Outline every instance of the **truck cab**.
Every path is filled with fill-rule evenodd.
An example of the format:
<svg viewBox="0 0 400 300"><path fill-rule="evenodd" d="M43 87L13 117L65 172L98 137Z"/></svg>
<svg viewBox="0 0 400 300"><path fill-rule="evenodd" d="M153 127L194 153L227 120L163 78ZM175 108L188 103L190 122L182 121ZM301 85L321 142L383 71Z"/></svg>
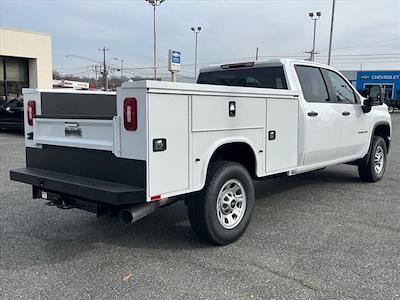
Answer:
<svg viewBox="0 0 400 300"><path fill-rule="evenodd" d="M298 118L299 122L298 161L297 168L289 172L293 174L300 173L307 171L324 167L328 165L352 161L364 156L368 151L370 141L377 127L379 131L385 131L384 138L388 148L390 144L390 132L391 122L386 105L377 105L366 114L364 102L366 98L360 95L350 82L337 70L329 66L312 62L286 59L280 59L263 62L252 62L248 63L219 65L208 67L201 70L197 83L222 85L245 86L299 91L299 103ZM284 118L285 113L283 110L280 117Z"/></svg>

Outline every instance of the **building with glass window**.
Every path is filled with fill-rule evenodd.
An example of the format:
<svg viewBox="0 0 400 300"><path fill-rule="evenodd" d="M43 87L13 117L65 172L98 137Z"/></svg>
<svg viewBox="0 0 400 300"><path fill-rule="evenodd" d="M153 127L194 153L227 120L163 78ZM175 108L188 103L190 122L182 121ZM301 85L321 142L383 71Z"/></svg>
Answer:
<svg viewBox="0 0 400 300"><path fill-rule="evenodd" d="M22 30L0 27L0 101L8 100L22 96L22 89L27 87L34 88L52 88L52 63L51 40L51 36L47 34L31 32Z"/></svg>
<svg viewBox="0 0 400 300"><path fill-rule="evenodd" d="M368 89L372 85L379 85L382 87L386 100L400 100L400 70L380 70L378 71L373 70L369 71L341 71L353 85L360 91L364 89Z"/></svg>

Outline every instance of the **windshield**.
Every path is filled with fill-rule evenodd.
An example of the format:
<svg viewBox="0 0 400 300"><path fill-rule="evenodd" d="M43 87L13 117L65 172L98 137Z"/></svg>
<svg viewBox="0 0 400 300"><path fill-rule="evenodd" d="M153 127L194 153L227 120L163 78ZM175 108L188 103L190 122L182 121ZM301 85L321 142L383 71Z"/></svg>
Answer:
<svg viewBox="0 0 400 300"><path fill-rule="evenodd" d="M12 108L21 107L23 106L23 102L22 99L18 99L17 98L13 99L7 102L5 106Z"/></svg>
<svg viewBox="0 0 400 300"><path fill-rule="evenodd" d="M220 85L233 86L253 87L262 88L287 89L287 85L284 73L283 67L257 67L259 68L237 69L214 71L200 73L197 83L202 84Z"/></svg>

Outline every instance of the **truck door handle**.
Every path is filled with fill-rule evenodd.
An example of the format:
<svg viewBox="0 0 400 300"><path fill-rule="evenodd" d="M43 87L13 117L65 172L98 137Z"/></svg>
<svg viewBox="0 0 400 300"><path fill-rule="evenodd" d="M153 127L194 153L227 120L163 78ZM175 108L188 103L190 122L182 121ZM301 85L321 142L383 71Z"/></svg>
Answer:
<svg viewBox="0 0 400 300"><path fill-rule="evenodd" d="M319 116L318 115L318 113L314 111L310 111L312 112L308 112L308 116L313 117Z"/></svg>
<svg viewBox="0 0 400 300"><path fill-rule="evenodd" d="M341 115L345 116L349 116L350 114L350 112L345 111L341 113L343 114Z"/></svg>

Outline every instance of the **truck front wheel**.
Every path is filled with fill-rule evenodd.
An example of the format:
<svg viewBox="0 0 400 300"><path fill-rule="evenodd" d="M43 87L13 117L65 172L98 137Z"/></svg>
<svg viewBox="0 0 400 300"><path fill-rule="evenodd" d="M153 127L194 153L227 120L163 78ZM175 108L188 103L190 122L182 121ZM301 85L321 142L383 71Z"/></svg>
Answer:
<svg viewBox="0 0 400 300"><path fill-rule="evenodd" d="M220 245L228 244L238 239L245 231L249 224L255 203L255 195L253 183L250 175L246 169L241 165L233 162L218 161L211 164L204 189L199 193L192 196L188 203L188 210L189 218L192 228L200 239Z"/></svg>
<svg viewBox="0 0 400 300"><path fill-rule="evenodd" d="M374 136L372 142L369 156L368 160L363 159L358 166L358 170L360 177L363 181L370 182L376 182L382 179L386 168L387 160L387 148L385 140L379 136Z"/></svg>

